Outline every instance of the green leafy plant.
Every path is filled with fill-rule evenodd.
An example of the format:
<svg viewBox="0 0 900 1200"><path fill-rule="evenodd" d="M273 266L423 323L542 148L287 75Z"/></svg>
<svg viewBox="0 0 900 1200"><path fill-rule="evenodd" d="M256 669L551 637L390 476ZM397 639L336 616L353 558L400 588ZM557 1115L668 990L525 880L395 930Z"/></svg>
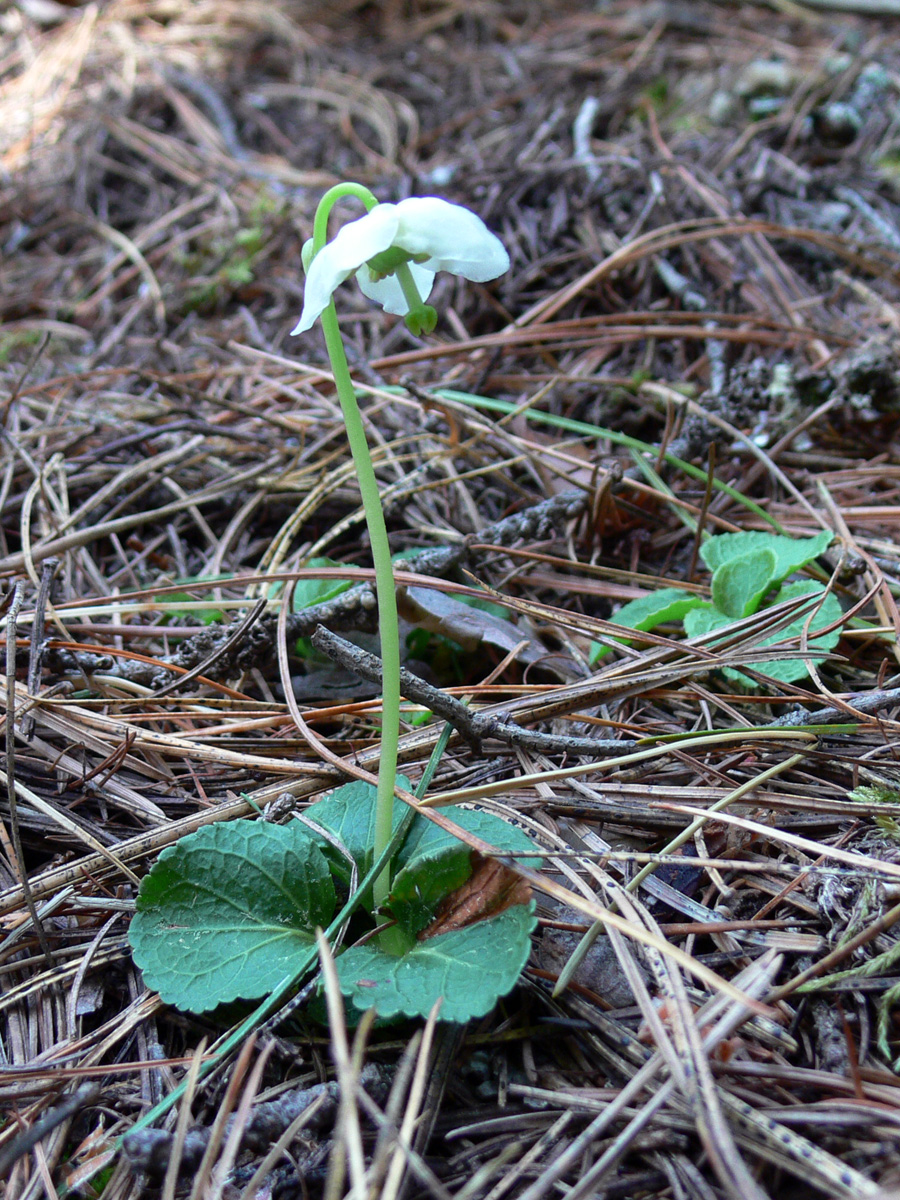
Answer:
<svg viewBox="0 0 900 1200"><path fill-rule="evenodd" d="M167 1002L200 1012L226 1001L279 995L312 968L315 927L335 925L334 908L361 876L367 881L344 903L356 942L336 959L342 989L358 1009L374 1007L380 1015L425 1015L441 997L443 1020L462 1021L484 1013L513 986L527 958L534 920L532 905L509 877L425 817L395 808L396 771L400 700L399 626L392 561L378 486L340 333L332 293L354 272L364 294L405 319L413 334L431 333L438 315L426 302L437 270L449 270L477 282L493 279L509 267L507 251L473 212L434 197L411 198L396 204L379 204L368 188L349 183L330 188L317 207L313 235L301 255L307 274L303 312L294 333L305 332L320 318L365 512L375 574L382 663L382 718L378 784L350 783L307 811L308 824L276 828L262 821L240 821L201 830L163 852L141 886L130 934L135 960ZM483 812L462 809L454 814L460 826L507 853L533 850L531 841L511 825ZM339 594L350 582L304 580L295 589L294 606L299 609ZM326 234L333 204L346 196L362 201L367 215L343 227L330 243ZM236 265L244 272L258 246L249 238ZM461 888L468 890L456 911L452 899Z"/></svg>
<svg viewBox="0 0 900 1200"><path fill-rule="evenodd" d="M810 579L785 584L787 578L820 556L834 538L827 530L812 538L794 539L781 535L750 531L709 537L699 553L712 573L710 601L675 588L666 588L625 604L615 615L615 624L646 632L670 621L683 621L686 634L691 637L730 627L736 622L785 601L809 597L820 598L810 618L808 611L758 643L763 647L801 636L808 626L808 645L815 651L828 651L838 644L840 629L817 633L840 621L841 609L837 599L820 584ZM793 682L808 676L808 667L804 659L776 657L754 664L759 671L783 682ZM727 666L723 671L727 678L746 685L752 681L744 672ZM593 665L609 652L610 647L596 642L591 645L590 660Z"/></svg>
<svg viewBox="0 0 900 1200"><path fill-rule="evenodd" d="M198 621L205 626L226 621L226 614L222 609L211 603L209 604L201 597L199 601L195 595L189 592L173 592L160 599L160 607L166 606L166 614L163 619L164 624L188 621ZM199 582L199 580L185 579L185 583ZM187 607L176 607L183 604Z"/></svg>
<svg viewBox="0 0 900 1200"><path fill-rule="evenodd" d="M252 207L248 222L225 237L220 237L184 257L184 265L198 277L193 280L186 297L185 306L188 311L206 311L216 306L222 299L254 282L257 274L259 258L265 248L269 235L267 218L274 209L271 205L257 201Z"/></svg>
<svg viewBox="0 0 900 1200"><path fill-rule="evenodd" d="M31 348L41 343L43 332L39 329L29 329L13 329L3 334L0 338L0 365L6 365L15 354L16 350Z"/></svg>
<svg viewBox="0 0 900 1200"><path fill-rule="evenodd" d="M288 976L299 980L310 965L316 927L326 927L354 882L372 870L376 787L356 780L306 809L307 824L295 821L286 826L243 820L207 826L163 851L142 885L130 933L134 956L148 983L168 1003L199 1013L236 999L253 1000L271 993ZM392 885L382 914L377 913L371 886L363 889L350 931L357 943L339 952L336 962L342 991L358 1010L375 1007L380 1016L425 1016L442 997L441 1018L453 1022L485 1014L516 982L528 956L535 919L532 903L503 906L504 892L481 884L467 897L473 921L429 935L431 922L471 880L478 857L460 840L416 812L391 861ZM486 811L459 808L453 812L454 823L509 854L534 854L534 844L522 831ZM367 938L384 919L396 921L397 945L388 948ZM394 811L395 832L404 814Z"/></svg>
<svg viewBox="0 0 900 1200"><path fill-rule="evenodd" d="M193 1011L204 1011L226 1001L255 998L270 992L289 973L298 971L314 941L314 928L328 922L337 899L330 871L323 853L300 824L279 827L264 822L237 821L205 827L165 849L142 884L130 933L135 959L148 981L169 1002Z"/></svg>
<svg viewBox="0 0 900 1200"><path fill-rule="evenodd" d="M900 801L900 793L895 789L883 784L859 785L848 794L848 798L852 801L859 804L879 805L884 804L897 805ZM873 812L872 817L873 822L881 831L885 837L896 843L900 844L900 821L888 814Z"/></svg>

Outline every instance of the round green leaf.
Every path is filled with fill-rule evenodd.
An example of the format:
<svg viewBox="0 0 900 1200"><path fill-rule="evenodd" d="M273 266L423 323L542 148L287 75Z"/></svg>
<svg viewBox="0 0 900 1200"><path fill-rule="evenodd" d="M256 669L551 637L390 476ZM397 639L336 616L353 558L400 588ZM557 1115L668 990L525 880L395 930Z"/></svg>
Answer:
<svg viewBox="0 0 900 1200"><path fill-rule="evenodd" d="M714 572L723 564L761 549L771 550L777 558L772 583L779 583L791 574L801 569L820 555L827 549L834 537L830 531L824 531L812 538L793 538L760 531L743 531L712 536L701 547L700 554L707 567Z"/></svg>
<svg viewBox="0 0 900 1200"><path fill-rule="evenodd" d="M163 851L141 886L129 934L135 960L148 986L158 991L165 1002L198 1013L238 998L254 999L270 993L287 975L299 972L313 944L315 927L327 925L334 911L335 893L328 862L300 823L280 826L258 821L235 821L206 826Z"/></svg>
<svg viewBox="0 0 900 1200"><path fill-rule="evenodd" d="M333 599L350 589L355 584L352 579L337 580L332 578L319 578L305 577L296 581L293 593L293 611L297 612L307 607ZM312 557L304 565L308 568L345 568L347 564L325 557Z"/></svg>
<svg viewBox="0 0 900 1200"><path fill-rule="evenodd" d="M400 926L405 932L414 935L428 925L441 901L452 892L463 885L472 873L471 850L463 843L456 839L453 846L448 846L434 856L416 859L414 864L399 872L394 879L387 905Z"/></svg>
<svg viewBox="0 0 900 1200"><path fill-rule="evenodd" d="M735 619L715 608L709 603L698 607L685 616L684 623L685 632L688 637L694 637L721 628L726 628L735 624Z"/></svg>
<svg viewBox="0 0 900 1200"><path fill-rule="evenodd" d="M782 587L772 600L772 605L808 595L823 596L822 602L810 620L808 611L777 633L759 644L765 646L785 639L796 638L798 643L809 621L809 634L808 643L811 649L821 652L833 649L840 640L841 632L839 627L826 634L813 636L817 631L835 623L841 619L842 611L839 601L832 593L826 593L820 585L810 580L801 580ZM767 660L757 665L757 670L783 682L792 682L808 677L808 667L802 658ZM733 677L737 677L740 672L733 672Z"/></svg>
<svg viewBox="0 0 900 1200"><path fill-rule="evenodd" d="M614 623L637 631L649 631L664 623L683 619L688 612L703 603L700 597L680 589L663 588L626 603L613 616ZM589 663L593 665L609 652L611 647L599 642L592 642L589 651ZM628 639L616 639L627 645L631 644Z"/></svg>
<svg viewBox="0 0 900 1200"><path fill-rule="evenodd" d="M530 935L536 924L533 904L513 906L495 917L418 943L399 959L371 944L348 949L336 959L341 989L357 1009L375 1008L379 1017L426 1016L440 996L444 999L438 1017L444 1021L461 1023L488 1013L498 999L514 987L530 953Z"/></svg>
<svg viewBox="0 0 900 1200"><path fill-rule="evenodd" d="M536 848L534 841L520 828L485 808L455 806L442 810L447 817L463 829L495 847L508 853L532 855ZM417 814L395 860L397 872L413 864L418 859L433 859L447 848L468 847L452 834L424 816ZM534 866L536 862L534 856L522 860L524 865Z"/></svg>

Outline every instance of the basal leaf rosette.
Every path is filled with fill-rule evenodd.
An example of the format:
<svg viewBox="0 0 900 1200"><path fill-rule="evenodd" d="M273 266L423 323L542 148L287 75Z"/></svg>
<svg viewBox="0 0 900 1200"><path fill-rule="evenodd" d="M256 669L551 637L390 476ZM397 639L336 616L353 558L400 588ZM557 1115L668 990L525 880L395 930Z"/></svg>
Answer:
<svg viewBox="0 0 900 1200"><path fill-rule="evenodd" d="M440 1020L465 1021L488 1012L495 1002L514 987L529 956L531 934L536 922L533 902L518 902L528 891L513 892L515 873L500 865L492 877L493 859L483 859L463 841L418 813L392 863L392 885L386 907L403 938L404 951L393 955L376 943L347 947L335 960L342 991L360 1011L374 1007L379 1017L426 1016L441 997ZM356 862L361 874L371 865L370 837L376 802L375 787L362 781L343 785L305 811L307 816L329 830ZM527 866L540 866L535 844L525 832L483 808L453 808L445 814L463 829ZM431 934L446 906L465 890L477 871L480 880L487 876L464 919L472 919L464 927ZM327 852L338 883L346 885L349 873L346 858L332 849Z"/></svg>
<svg viewBox="0 0 900 1200"><path fill-rule="evenodd" d="M784 601L798 600L804 597L819 597L819 603L811 615L808 610L780 630L762 639L754 649L762 649L770 645L800 641L805 632L808 639L808 647L817 659L834 648L840 639L841 606L836 598L813 580L802 580L783 586L773 599L772 607ZM795 682L808 676L809 671L805 660L794 652L788 651L774 658L752 663L756 671L782 682ZM691 637L721 629L726 630L733 623L731 618L708 605L694 609L685 616L685 632ZM754 686L749 676L734 667L723 667L723 673L728 679L746 686Z"/></svg>
<svg viewBox="0 0 900 1200"><path fill-rule="evenodd" d="M649 631L667 622L681 620L689 637L727 629L736 622L782 602L809 596L820 596L820 604L810 617L808 612L760 642L761 646L773 645L808 635L810 648L820 656L836 646L840 638L841 605L821 584L809 579L784 584L786 578L811 563L828 548L834 536L827 529L811 538L796 538L755 531L740 532L711 536L703 545L699 554L712 573L710 601L678 589L665 588L627 603L614 614L615 624L639 631ZM808 660L792 654L753 664L758 671L783 682L795 682L809 675ZM722 672L729 680L752 686L750 677L733 667L725 667ZM608 646L595 641L589 649L592 666L610 651Z"/></svg>
<svg viewBox="0 0 900 1200"><path fill-rule="evenodd" d="M298 820L281 827L263 821L239 820L206 826L163 851L141 886L129 935L135 961L165 1002L198 1013L236 999L253 1000L267 995L287 979L300 979L314 962L315 927L327 927L334 917L338 896L347 897L352 877L348 856L355 861L360 880L373 865L372 836L377 800L376 787L354 780L305 810L309 818L330 834L331 842ZM483 1014L514 986L529 955L531 934L536 921L526 885L503 861L481 855L418 812L392 862L392 886L384 911L372 913L371 887L361 898L360 916L370 929L387 916L396 920L398 952L371 941L339 951L336 962L342 990L357 1009L375 1008L379 1016L425 1016L440 998L442 1021L463 1021ZM484 809L452 809L451 818L465 830L521 862L535 865L535 846L526 833Z"/></svg>
<svg viewBox="0 0 900 1200"><path fill-rule="evenodd" d="M374 862L374 836L377 807L377 793L373 785L365 781L352 781L339 787L306 809L304 815L308 820L329 831L341 849L323 840L320 844L339 886L348 887L352 873L351 858L360 879L367 874ZM403 807L400 803L394 805L392 813L392 832L396 830L403 815ZM398 775L395 782L406 790L411 790L412 785L407 777ZM368 888L362 899L363 906L372 909L372 889Z"/></svg>

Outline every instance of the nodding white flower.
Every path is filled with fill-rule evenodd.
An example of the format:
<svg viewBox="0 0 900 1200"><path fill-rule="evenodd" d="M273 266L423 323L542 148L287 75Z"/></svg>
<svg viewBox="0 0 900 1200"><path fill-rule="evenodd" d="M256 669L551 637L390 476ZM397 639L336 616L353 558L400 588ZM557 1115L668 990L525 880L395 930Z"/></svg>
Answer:
<svg viewBox="0 0 900 1200"><path fill-rule="evenodd" d="M345 225L318 253L308 267L301 318L291 334L306 332L327 306L336 288L354 272L364 294L379 303L389 313L409 315L411 307L394 271L406 263L423 303L430 293L436 271L446 270L478 283L494 279L509 269L509 256L499 239L490 232L478 216L466 208L435 197L422 197L378 205L361 218Z"/></svg>

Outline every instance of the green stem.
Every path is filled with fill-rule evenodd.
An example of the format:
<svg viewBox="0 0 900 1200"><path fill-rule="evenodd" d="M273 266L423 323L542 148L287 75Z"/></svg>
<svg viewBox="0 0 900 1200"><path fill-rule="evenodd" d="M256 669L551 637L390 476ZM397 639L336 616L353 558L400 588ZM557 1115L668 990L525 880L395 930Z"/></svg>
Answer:
<svg viewBox="0 0 900 1200"><path fill-rule="evenodd" d="M357 183L347 182L333 186L325 193L319 203L314 220L313 241L313 257L321 250L327 241L327 227L331 209L337 201L345 197L353 197L360 200L368 212L378 205L377 199L369 189Z"/></svg>
<svg viewBox="0 0 900 1200"><path fill-rule="evenodd" d="M383 679L382 684L382 718L374 844L374 854L376 859L390 840L399 731L400 687L400 651L398 618L391 555L379 491L340 333L335 307L332 301L320 316L357 476L370 539L376 582ZM386 899L390 885L390 871L388 865L375 881L373 893L376 906Z"/></svg>
<svg viewBox="0 0 900 1200"><path fill-rule="evenodd" d="M400 690L400 652L398 618L391 555L378 486L339 328L336 310L332 300L320 317L357 476L370 539L376 582L382 670L382 718L373 856L378 859L389 842L391 835L399 728ZM338 199L351 196L361 201L369 212L379 203L369 189L354 183L342 183L328 190L320 201L314 221L313 258L326 243L329 212ZM387 898L390 887L390 866L387 862L372 887L376 907Z"/></svg>
<svg viewBox="0 0 900 1200"><path fill-rule="evenodd" d="M408 263L403 263L396 268L394 274L401 287L409 309L406 319L406 325L414 335L433 332L437 322L437 314L434 308L426 304L422 300Z"/></svg>

